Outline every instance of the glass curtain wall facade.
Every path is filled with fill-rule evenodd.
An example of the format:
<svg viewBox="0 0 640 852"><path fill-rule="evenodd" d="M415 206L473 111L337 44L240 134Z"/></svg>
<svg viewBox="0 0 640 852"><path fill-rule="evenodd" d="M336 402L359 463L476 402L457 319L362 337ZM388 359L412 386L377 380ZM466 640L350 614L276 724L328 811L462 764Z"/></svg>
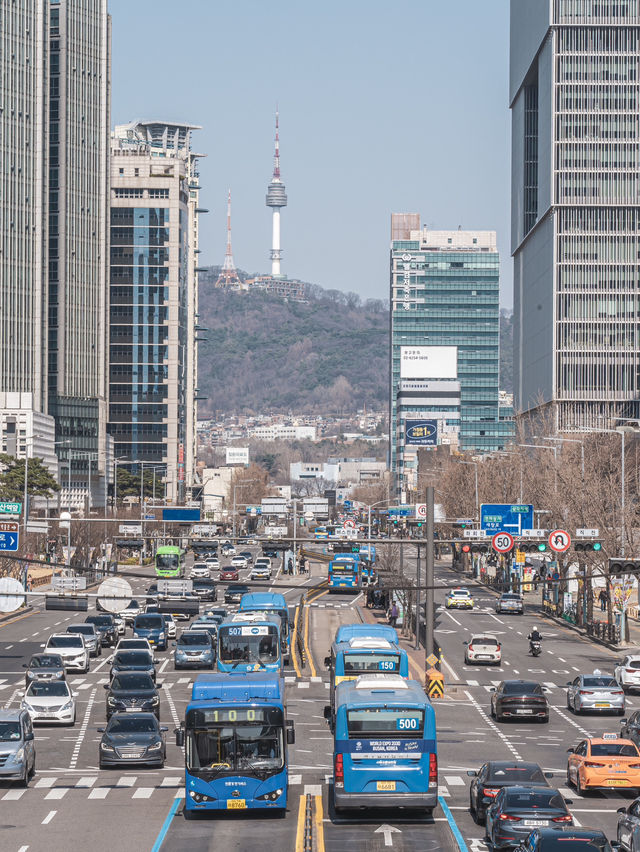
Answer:
<svg viewBox="0 0 640 852"><path fill-rule="evenodd" d="M424 229L409 232L410 239L393 240L391 246L391 322L390 417L391 470L400 475L397 453L397 399L401 377L401 348L408 346L438 346L457 347L457 378L460 383L460 407L453 406L447 426L460 425L459 449L486 453L502 448L511 430L499 421L498 411L499 381L499 256L494 232L434 232ZM432 375L411 378L433 380L456 377Z"/></svg>
<svg viewBox="0 0 640 852"><path fill-rule="evenodd" d="M558 430L601 427L617 416L640 417L640 221L639 192L640 163L640 2L633 0L525 0L511 0L511 102L513 122L513 176L512 243L515 278L515 411L532 414L541 407L552 405Z"/></svg>

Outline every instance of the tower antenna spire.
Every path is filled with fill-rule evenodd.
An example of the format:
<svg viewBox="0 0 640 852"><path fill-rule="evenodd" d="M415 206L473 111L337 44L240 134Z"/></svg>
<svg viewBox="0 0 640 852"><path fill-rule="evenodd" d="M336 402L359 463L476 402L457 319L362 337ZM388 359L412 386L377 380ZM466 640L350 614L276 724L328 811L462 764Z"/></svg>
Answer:
<svg viewBox="0 0 640 852"><path fill-rule="evenodd" d="M244 286L238 275L233 258L231 238L231 189L228 190L227 211L227 234L225 256L222 268L217 280L214 287L222 287L238 289L243 289Z"/></svg>
<svg viewBox="0 0 640 852"><path fill-rule="evenodd" d="M272 246L270 255L272 263L271 276L281 276L281 271L280 263L281 259L280 236L280 209L287 205L287 198L284 184L282 183L280 169L279 111L276 105L275 124L275 146L273 175L266 196L266 205L272 208Z"/></svg>

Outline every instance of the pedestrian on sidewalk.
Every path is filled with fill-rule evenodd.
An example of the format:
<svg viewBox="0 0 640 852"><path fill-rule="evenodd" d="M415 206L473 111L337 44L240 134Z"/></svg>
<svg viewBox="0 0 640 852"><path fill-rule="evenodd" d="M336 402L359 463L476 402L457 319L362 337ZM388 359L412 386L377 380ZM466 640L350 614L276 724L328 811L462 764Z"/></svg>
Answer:
<svg viewBox="0 0 640 852"><path fill-rule="evenodd" d="M540 576L539 574L536 570L533 575L533 579L534 591L538 592L538 587L540 580Z"/></svg>
<svg viewBox="0 0 640 852"><path fill-rule="evenodd" d="M605 612L607 609L607 605L609 598L608 592L606 588L603 588L600 592L599 596L600 606L601 612Z"/></svg>
<svg viewBox="0 0 640 852"><path fill-rule="evenodd" d="M33 587L33 583L32 578L28 575L27 574L26 588L27 592L31 592Z"/></svg>
<svg viewBox="0 0 640 852"><path fill-rule="evenodd" d="M397 620L399 613L397 606L395 602L393 602L389 610L388 615L388 621L391 626L395 628Z"/></svg>

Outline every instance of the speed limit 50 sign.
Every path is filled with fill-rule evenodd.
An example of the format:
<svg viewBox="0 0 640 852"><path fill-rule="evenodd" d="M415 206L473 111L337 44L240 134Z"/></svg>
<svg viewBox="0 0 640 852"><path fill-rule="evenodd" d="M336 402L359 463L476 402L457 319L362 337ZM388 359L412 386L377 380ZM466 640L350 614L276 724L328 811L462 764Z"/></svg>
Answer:
<svg viewBox="0 0 640 852"><path fill-rule="evenodd" d="M509 533L501 532L494 535L492 539L492 548L499 553L508 553L514 546L514 537Z"/></svg>

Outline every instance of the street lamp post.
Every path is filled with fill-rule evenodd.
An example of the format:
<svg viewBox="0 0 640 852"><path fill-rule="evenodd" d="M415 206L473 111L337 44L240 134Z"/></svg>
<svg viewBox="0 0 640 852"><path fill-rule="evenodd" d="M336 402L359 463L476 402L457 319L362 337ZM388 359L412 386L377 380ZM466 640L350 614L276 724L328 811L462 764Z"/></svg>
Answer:
<svg viewBox="0 0 640 852"><path fill-rule="evenodd" d="M554 489L557 493L557 455L558 447L551 447L544 445L537 445L525 443L518 443L517 446L527 448L533 448L550 450L554 452Z"/></svg>
<svg viewBox="0 0 640 852"><path fill-rule="evenodd" d="M581 475L584 483L585 468L584 441L577 439L571 439L563 437L532 436L536 439L544 440L565 442L572 443L576 443L580 444L581 448Z"/></svg>

